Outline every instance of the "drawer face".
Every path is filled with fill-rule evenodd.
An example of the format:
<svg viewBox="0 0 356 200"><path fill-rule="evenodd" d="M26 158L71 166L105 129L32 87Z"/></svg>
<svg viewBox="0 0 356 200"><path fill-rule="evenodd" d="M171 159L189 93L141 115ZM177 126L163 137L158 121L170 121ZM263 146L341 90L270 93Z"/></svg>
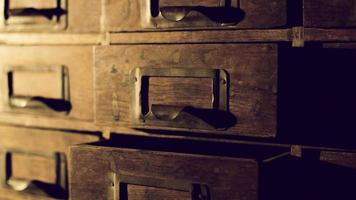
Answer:
<svg viewBox="0 0 356 200"><path fill-rule="evenodd" d="M100 32L100 18L101 6L100 1L92 0L69 0L4 0L0 2L1 15L0 20L0 28L4 31L33 31L37 32L58 31L85 32Z"/></svg>
<svg viewBox="0 0 356 200"><path fill-rule="evenodd" d="M140 45L101 47L96 47L95 54L95 66L96 124L115 127L130 127L154 129L169 129L192 130L208 132L267 137L275 137L276 127L276 89L277 85L278 46L270 44L192 44L185 45Z"/></svg>
<svg viewBox="0 0 356 200"><path fill-rule="evenodd" d="M0 198L33 199L59 198L61 199L68 198L68 151L70 145L98 141L100 136L87 134L80 134L68 132L40 130L34 129L18 128L6 126L0 126L0 135L1 139L0 144Z"/></svg>
<svg viewBox="0 0 356 200"><path fill-rule="evenodd" d="M196 199L191 196L200 195L207 199L238 199L242 198L251 199L257 199L257 183L258 167L256 161L247 159L241 159L207 156L200 156L172 153L159 153L147 151L112 148L107 149L95 147L77 147L71 149L71 164L72 168L71 181L71 192L70 194L73 199L134 199L149 200L153 197L158 197L163 196L163 199ZM110 169L110 165L104 164L108 162L113 163L114 169ZM81 170L84 168L88 170Z"/></svg>
<svg viewBox="0 0 356 200"><path fill-rule="evenodd" d="M186 0L173 1L171 0L139 0L131 1L127 0L123 1L116 0L114 1L107 1L105 7L106 23L105 21L106 30L111 31L123 31L147 29L159 30L160 29L177 29L218 28L268 28L279 27L287 25L287 0L234 0L230 1L224 0L210 0L206 1Z"/></svg>
<svg viewBox="0 0 356 200"><path fill-rule="evenodd" d="M0 62L1 72L1 110L3 114L26 114L30 117L53 117L71 120L86 121L93 121L92 68L92 47L88 46L63 46L59 47L41 46L28 46L24 47L14 46L0 46L0 57L2 58Z"/></svg>
<svg viewBox="0 0 356 200"><path fill-rule="evenodd" d="M356 27L356 0L304 0L304 25L307 27L333 28L345 28Z"/></svg>

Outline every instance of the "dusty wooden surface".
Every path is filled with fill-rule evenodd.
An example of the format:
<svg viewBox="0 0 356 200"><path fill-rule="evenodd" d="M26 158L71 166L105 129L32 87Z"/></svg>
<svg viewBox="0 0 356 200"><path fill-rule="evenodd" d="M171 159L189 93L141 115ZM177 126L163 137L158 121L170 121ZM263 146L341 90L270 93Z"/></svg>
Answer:
<svg viewBox="0 0 356 200"><path fill-rule="evenodd" d="M100 126L120 126L125 127L130 126L131 109L129 72L135 67L150 67L169 68L173 67L184 68L218 68L226 70L229 74L230 78L230 98L229 96L230 112L237 117L237 123L227 131L214 131L214 132L230 134L269 137L275 136L276 130L276 100L277 60L277 45L261 44L252 45L242 44L220 44L202 45L188 44L186 45L134 45L130 46L122 45L106 47L97 47L95 51L96 56L95 61L96 123ZM159 90L151 96L160 103L165 104L165 100L178 102L178 96L180 100L193 98L197 101L207 102L204 100L211 97L201 96L210 87L199 87L193 97L185 92L187 90L178 84L165 84L153 87L163 89L166 87L176 90L176 95L165 99L158 99L163 96L158 94ZM163 127L167 129L175 127ZM159 59L155 58L159 55Z"/></svg>

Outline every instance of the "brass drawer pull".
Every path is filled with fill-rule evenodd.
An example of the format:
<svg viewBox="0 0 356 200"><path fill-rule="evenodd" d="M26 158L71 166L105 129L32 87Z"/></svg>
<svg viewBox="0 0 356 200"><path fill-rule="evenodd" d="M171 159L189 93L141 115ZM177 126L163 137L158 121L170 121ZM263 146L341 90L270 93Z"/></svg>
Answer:
<svg viewBox="0 0 356 200"><path fill-rule="evenodd" d="M27 97L11 96L10 99L10 105L14 107L20 108L37 109L45 109L45 110L49 109L58 112L66 112L70 111L72 107L70 102L65 100L48 98L40 97Z"/></svg>
<svg viewBox="0 0 356 200"><path fill-rule="evenodd" d="M132 117L134 126L139 126L139 128L152 126L180 128L205 129L225 129L236 123L236 119L228 110L228 90L229 84L228 75L226 71L218 69L171 68L170 68L136 68L131 71L132 87ZM208 109L196 108L192 106L160 105L155 104L149 105L148 100L148 81L144 81L150 77L156 77L189 78L208 78L212 79L212 98L211 102L212 108Z"/></svg>
<svg viewBox="0 0 356 200"><path fill-rule="evenodd" d="M226 24L233 25L237 23L243 19L244 17L244 13L241 9L232 7L215 7L193 6L170 6L168 7L164 7L160 8L160 11L163 17L168 20L178 22L183 20L192 12L197 12L202 14L212 21L221 24Z"/></svg>
<svg viewBox="0 0 356 200"><path fill-rule="evenodd" d="M149 177L143 177L128 175L120 174L118 178L119 187L120 191L120 195L119 200L128 200L129 195L127 189L127 185L134 185L150 187L171 190L188 192L191 196L191 200L210 200L210 194L208 186L204 184L192 183L182 180L168 180L160 179Z"/></svg>
<svg viewBox="0 0 356 200"><path fill-rule="evenodd" d="M67 167L65 155L62 153L55 153L33 152L27 152L16 150L6 150L0 154L0 185L5 188L10 188L17 191L27 193L33 194L44 195L49 197L60 198L67 198ZM41 181L33 180L19 180L12 177L12 156L15 154L19 154L27 156L38 156L47 158L51 158L55 160L55 169L56 178L55 183L46 183Z"/></svg>
<svg viewBox="0 0 356 200"><path fill-rule="evenodd" d="M5 19L7 19L12 16L43 16L50 20L52 20L53 17L56 16L59 18L59 16L66 14L66 11L60 8L46 9L27 8L19 8L15 9L6 9L5 12Z"/></svg>
<svg viewBox="0 0 356 200"><path fill-rule="evenodd" d="M0 25L7 29L12 30L57 30L66 28L67 24L68 11L67 4L67 0L29 0L25 1L21 0L4 0L0 5L3 10L3 15L0 19Z"/></svg>
<svg viewBox="0 0 356 200"><path fill-rule="evenodd" d="M6 109L12 111L29 112L39 114L39 113L56 114L67 114L71 111L72 107L69 97L69 76L68 69L63 66L46 66L42 67L22 66L14 66L4 69L3 73L4 89L3 96L4 94L3 100ZM47 88L43 88L42 84L47 84ZM32 88L28 90L28 83Z"/></svg>

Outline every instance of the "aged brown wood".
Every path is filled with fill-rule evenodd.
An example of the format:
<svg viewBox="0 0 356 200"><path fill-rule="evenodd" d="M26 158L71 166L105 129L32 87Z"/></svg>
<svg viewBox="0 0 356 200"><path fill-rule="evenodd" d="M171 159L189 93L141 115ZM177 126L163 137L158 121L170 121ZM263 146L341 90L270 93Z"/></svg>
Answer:
<svg viewBox="0 0 356 200"><path fill-rule="evenodd" d="M23 45L90 45L94 45L98 44L105 43L106 39L105 34L98 34L92 33L94 34L78 33L74 34L62 33L53 33L49 34L41 33L25 33L0 33L0 44Z"/></svg>
<svg viewBox="0 0 356 200"><path fill-rule="evenodd" d="M12 158L12 178L20 178L26 180L36 180L48 183L53 184L57 175L55 172L55 163L53 159L34 154L32 153L46 153L57 152L67 155L69 150L69 146L75 144L98 141L100 138L100 134L88 133L65 132L53 130L30 129L26 128L1 125L0 128L0 149L2 155L5 151L10 152L18 152L20 151L29 154L23 154L13 153ZM0 187L0 198L18 199L52 199L47 197L31 194L24 192L17 192L10 188ZM0 170L5 170L2 165Z"/></svg>
<svg viewBox="0 0 356 200"><path fill-rule="evenodd" d="M199 68L218 68L226 70L230 77L229 111L237 118L237 123L226 131L209 131L215 133L224 134L243 135L267 137L273 137L276 133L276 87L278 58L276 45L262 44L251 45L245 44L219 44L203 45L191 44L185 45L122 45L96 48L95 68L96 116L95 122L102 127L126 127L131 126L130 117L134 108L130 106L130 92L131 94L129 76L130 70L136 67L152 67L165 69L170 68L188 68L192 70ZM207 102L206 98L211 101L211 97L203 95L209 87L199 86L193 97L185 91L190 91L187 84L187 89L176 83L166 84L154 85L158 93L149 94L158 104L166 104L166 99L169 103L177 102L179 96L180 102L187 102L194 98L196 102ZM160 90L166 91L165 87L175 91L177 95L163 98L162 94L158 94ZM173 129L176 127L145 127L148 128ZM196 130L192 129L188 131L202 131L207 132L207 130ZM195 83L192 78L191 85Z"/></svg>
<svg viewBox="0 0 356 200"><path fill-rule="evenodd" d="M356 40L356 30L354 29L331 29L311 28L305 28L304 32L305 41L316 42L355 42Z"/></svg>
<svg viewBox="0 0 356 200"><path fill-rule="evenodd" d="M59 120L69 121L65 123L73 123L68 128L75 126L75 121L89 123L93 121L93 97L92 92L93 88L92 83L93 78L92 73L92 65L93 59L91 46L23 46L0 46L0 55L1 59L0 64L2 66L2 109L1 116L6 116L7 119L11 115L27 116L28 120L33 119L34 126L51 126L51 124L42 124L37 120L40 118L48 119L47 122L54 121L53 126L57 127L61 125L64 130L66 124L56 124L55 118L59 118ZM27 71L33 69L33 73L38 75L31 77L34 78L38 77L38 81L42 81L42 86L48 84L52 84L52 82L42 80L41 73L36 70L46 67L64 66L68 72L68 89L67 93L71 107L70 112L66 115L50 115L44 114L35 110L30 113L24 111L20 109L7 108L8 105L4 105L9 96L6 92L10 86L8 84L7 75L5 69L19 66L26 67ZM15 80L20 82L14 86L18 87L22 86L27 86L22 90L37 90L30 92L33 94L40 93L46 98L49 94L42 93L40 87L32 88L25 84L22 84L21 81L25 81L29 79L19 79L19 77ZM25 125L24 120L16 122Z"/></svg>
<svg viewBox="0 0 356 200"><path fill-rule="evenodd" d="M125 180L120 183L121 177L130 176L136 177L135 181L144 184L138 187L128 183L128 194L129 200L139 197L143 200L148 200L159 195L163 195L167 199L192 199L187 193L177 192L172 188L177 188L182 184L201 184L208 189L208 199L258 199L259 181L258 176L261 168L268 163L272 163L280 158L287 156L282 150L269 151L268 149L257 147L251 147L259 150L244 154L244 150L235 145L235 153L243 157L212 156L174 152L155 151L142 149L134 147L130 148L124 148L112 141L108 143L76 146L71 148L71 156L70 160L72 168L70 183L71 185L71 197L74 199L125 199ZM141 143L147 147L154 144L154 142L143 142L144 140L135 140L134 146ZM171 190L168 197L164 192L169 189ZM161 147L166 146L162 140ZM128 141L120 140L123 144ZM195 145L196 150L200 148ZM145 194L141 194L144 189ZM188 151L189 147L184 150Z"/></svg>
<svg viewBox="0 0 356 200"><path fill-rule="evenodd" d="M292 40L292 33L290 29L267 29L265 30L227 30L219 31L215 30L203 31L187 31L171 32L167 31L165 32L145 32L123 33L111 33L109 39L111 44L117 44L146 43L206 43L229 42L276 42L280 41L283 42L287 42Z"/></svg>
<svg viewBox="0 0 356 200"><path fill-rule="evenodd" d="M304 26L307 27L333 28L348 28L356 26L356 0L304 0Z"/></svg>
<svg viewBox="0 0 356 200"><path fill-rule="evenodd" d="M283 26L287 24L287 2L283 0L284 1L248 0L250 1L244 0L238 1L239 7L244 11L244 18L235 25L225 27L220 25L213 24L206 22L199 23L192 20L191 26L179 25L179 23L172 23L166 20L167 25L152 24L144 25L151 22L152 18L149 9L150 0L138 1L131 1L127 0L123 1L113 1L105 0L105 16L104 29L108 31L118 32L123 31L130 31L145 30L144 26L152 26L147 29L154 30L171 29L177 27L180 29L186 29L209 28L209 26L213 26L213 28L225 29L256 28L274 28ZM204 1L203 3L196 1L162 1L160 5L181 6L189 6L198 4L203 6L216 5L218 1ZM158 25L158 29L153 27ZM232 4L236 2L231 0Z"/></svg>

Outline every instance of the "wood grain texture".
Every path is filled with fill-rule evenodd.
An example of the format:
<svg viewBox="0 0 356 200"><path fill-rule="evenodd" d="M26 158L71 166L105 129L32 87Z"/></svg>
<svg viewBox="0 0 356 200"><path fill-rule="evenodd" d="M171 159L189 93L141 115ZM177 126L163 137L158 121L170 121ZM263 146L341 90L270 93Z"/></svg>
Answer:
<svg viewBox="0 0 356 200"><path fill-rule="evenodd" d="M354 29L331 29L311 28L305 28L304 33L304 39L305 41L316 42L355 42L356 40L356 30Z"/></svg>
<svg viewBox="0 0 356 200"><path fill-rule="evenodd" d="M236 25L223 27L221 26L216 26L213 28L224 29L256 28L265 28L280 27L287 24L287 2L284 0L242 0L239 1L240 7L244 12L245 14L244 18ZM105 17L104 30L112 32L131 31L138 31L144 30L142 24L150 21L151 16L146 13L151 13L143 8L143 2L126 0L119 1L105 0ZM164 5L170 4L171 5L178 5L183 6L201 4L196 1L175 1L174 3L163 1ZM177 29L205 29L210 27L191 27L181 27ZM212 4L205 1L202 5L210 5ZM157 29L151 28L151 30L165 30L163 29ZM149 2L151 1L147 0L145 1Z"/></svg>
<svg viewBox="0 0 356 200"><path fill-rule="evenodd" d="M69 13L68 18L68 27L67 32L80 33L97 33L101 31L101 16L102 2L98 0L69 0L68 5L69 8L68 13Z"/></svg>
<svg viewBox="0 0 356 200"><path fill-rule="evenodd" d="M177 191L166 189L159 189L152 187L141 186L133 185L129 185L127 186L128 194L128 199L133 200L147 200L151 199L170 200L191 200L191 194L188 192L181 191Z"/></svg>
<svg viewBox="0 0 356 200"><path fill-rule="evenodd" d="M237 123L227 131L213 131L214 133L251 136L274 137L276 132L276 87L278 58L276 45L262 44L256 44L252 45L244 44L217 44L205 45L191 44L185 45L122 45L106 47L97 47L95 51L95 70L96 124L102 127L126 127L130 126L130 117L131 113L130 102L130 92L129 72L135 67L145 67L168 68L174 67L181 68L218 68L226 70L230 77L230 95L229 99L230 107L230 112L237 117ZM176 94L181 94L186 89L172 85L166 87L179 88ZM194 98L198 101L204 101L206 97L202 96ZM167 129L175 127L163 127ZM192 129L188 131L200 131ZM199 130L205 132L207 130Z"/></svg>
<svg viewBox="0 0 356 200"><path fill-rule="evenodd" d="M345 28L356 27L356 0L304 0L304 26L307 27L333 28Z"/></svg>
<svg viewBox="0 0 356 200"><path fill-rule="evenodd" d="M50 183L53 183L55 174L54 161L53 159L30 155L33 153L44 153L59 152L68 155L70 145L91 142L100 140L100 134L84 133L80 134L73 132L67 132L51 130L32 129L0 125L0 148L1 152L11 150L26 152L30 153L29 155L23 154L13 154L13 160L12 165L13 175L19 178L34 179ZM0 199L52 199L50 198L32 195L16 192L7 188L0 188Z"/></svg>
<svg viewBox="0 0 356 200"><path fill-rule="evenodd" d="M93 122L93 88L92 79L93 81L92 66L93 61L92 52L92 46L0 46L0 56L2 57L0 64L3 68L10 66L31 66L35 68L50 66L64 66L68 69L69 79L69 87L70 101L72 108L68 115L58 116L54 117L62 118L62 120L67 120L72 122L73 124L75 120L89 122ZM40 118L42 114L29 114L28 118ZM12 111L9 113L22 113L19 111ZM45 118L52 117L44 115ZM43 83L44 85L50 83ZM48 123L46 126L50 126Z"/></svg>
<svg viewBox="0 0 356 200"><path fill-rule="evenodd" d="M207 43L230 42L276 42L280 41L287 42L292 40L292 33L290 29L271 29L267 30L227 30L219 31L215 30L203 31L190 31L168 32L170 31L162 32L145 32L123 33L111 33L109 40L111 44L118 44L147 43Z"/></svg>
<svg viewBox="0 0 356 200"><path fill-rule="evenodd" d="M351 168L356 170L356 153L354 152L350 152L332 151L321 151L320 156L320 160L323 161L340 166L346 167L347 168Z"/></svg>
<svg viewBox="0 0 356 200"><path fill-rule="evenodd" d="M190 183L202 183L207 185L210 191L210 199L246 199L253 200L258 198L258 173L261 166L257 159L253 157L240 158L211 156L188 154L152 151L137 149L129 149L121 148L83 145L71 147L71 155L70 160L72 168L71 181L71 190L70 194L73 199L118 199L119 191L117 180L120 180L120 175L132 175L137 177L141 177L172 181L181 180ZM136 195L140 195L141 190L135 189ZM182 195L180 199L185 199ZM142 200L147 199L151 198L143 198Z"/></svg>
<svg viewBox="0 0 356 200"><path fill-rule="evenodd" d="M75 34L61 33L53 33L49 34L43 33L25 33L0 33L0 44L23 45L92 45L104 43L106 39L104 34L93 34L79 33Z"/></svg>

